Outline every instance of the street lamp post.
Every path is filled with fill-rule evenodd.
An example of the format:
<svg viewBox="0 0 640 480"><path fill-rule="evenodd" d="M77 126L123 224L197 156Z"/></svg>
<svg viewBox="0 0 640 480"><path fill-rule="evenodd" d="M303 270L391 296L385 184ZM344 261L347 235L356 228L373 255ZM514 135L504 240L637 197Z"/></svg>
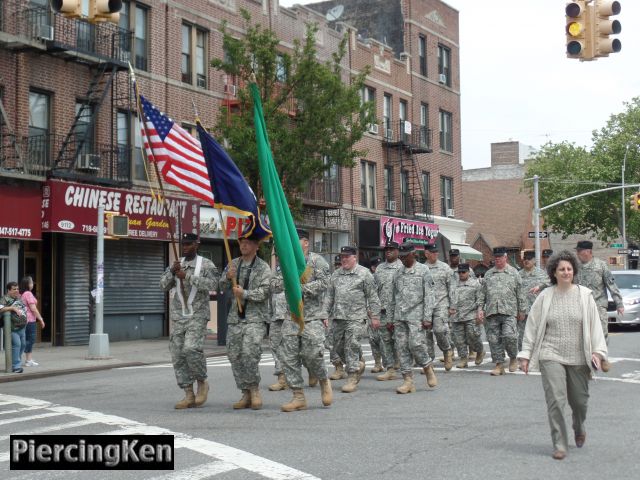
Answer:
<svg viewBox="0 0 640 480"><path fill-rule="evenodd" d="M622 181L622 201L621 205L622 217L622 237L623 249L627 249L626 232L626 208L625 185L625 174L627 154L629 149L629 145L627 144L624 157L623 156L622 173L621 177ZM624 263L626 270L628 267L628 254L623 257L625 258Z"/></svg>

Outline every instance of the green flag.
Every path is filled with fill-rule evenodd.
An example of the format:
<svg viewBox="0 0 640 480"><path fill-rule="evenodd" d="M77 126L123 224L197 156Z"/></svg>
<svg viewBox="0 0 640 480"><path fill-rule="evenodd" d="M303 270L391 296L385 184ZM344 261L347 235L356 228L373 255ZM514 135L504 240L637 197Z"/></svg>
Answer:
<svg viewBox="0 0 640 480"><path fill-rule="evenodd" d="M283 277L285 293L293 320L299 325L301 333L304 327L302 289L300 284L305 282L306 263L293 220L273 159L262 108L261 100L258 88L255 83L250 83L250 89L254 105L254 119L256 134L259 168L264 197L266 201L270 227L272 232L276 250L279 257L281 273Z"/></svg>

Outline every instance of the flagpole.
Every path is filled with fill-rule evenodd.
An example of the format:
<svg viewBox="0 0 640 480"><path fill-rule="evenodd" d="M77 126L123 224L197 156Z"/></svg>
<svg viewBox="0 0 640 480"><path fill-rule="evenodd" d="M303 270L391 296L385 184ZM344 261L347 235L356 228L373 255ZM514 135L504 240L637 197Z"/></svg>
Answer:
<svg viewBox="0 0 640 480"><path fill-rule="evenodd" d="M144 161L148 163L153 163L156 175L162 198L162 203L166 219L169 226L172 250L176 261L179 261L178 249L176 244L174 227L172 224L172 219L170 215L161 175L156 162L149 162L147 154L143 144L141 149ZM133 81L137 107L141 122L149 147L153 153L153 148L146 124L146 117L141 105L139 92L132 65L129 62L129 68ZM184 283L177 277L177 281L184 299L186 300L186 294L184 288Z"/></svg>

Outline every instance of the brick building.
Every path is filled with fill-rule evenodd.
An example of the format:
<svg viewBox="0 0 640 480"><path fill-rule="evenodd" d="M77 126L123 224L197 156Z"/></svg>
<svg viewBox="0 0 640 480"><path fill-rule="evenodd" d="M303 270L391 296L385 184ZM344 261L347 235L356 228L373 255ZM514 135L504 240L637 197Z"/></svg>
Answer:
<svg viewBox="0 0 640 480"><path fill-rule="evenodd" d="M148 184L155 179L143 161L138 120L128 72L128 61L133 65L140 91L178 124L192 130L196 102L204 126L216 124L222 103L232 104L240 84L210 67L208 59L223 57L221 26L225 20L230 31L242 36L244 23L239 8L249 10L253 20L277 32L282 50L291 50L295 39L302 39L307 21L318 23L317 45L320 58L328 58L345 34L350 40L343 66L345 80L368 65L372 67L362 99L375 101L378 119L357 147L369 151L356 168L330 172L311 182L303 196L304 214L299 223L311 230L313 249L329 257L345 244L355 242L362 246L364 263L379 250L385 236L425 243L439 241L444 249L457 244L469 258L478 254L463 243L469 223L459 219L462 205L460 134L460 91L458 11L437 0L364 0L336 2L281 8L277 0L236 0L124 1L118 25L66 18L49 10L46 0L7 0L0 5L0 93L5 112L0 132L0 283L27 275L33 275L43 313L50 325L38 338L56 345L87 343L94 316L91 293L97 286L95 263L96 204L105 201L112 211L130 214L130 237L105 243L105 330L113 340L158 337L169 332L165 297L148 278L158 278L173 254L169 246L170 230L202 232L202 252L224 267L221 224L210 208L170 188L175 227L159 216ZM227 226L241 223L233 214L225 214ZM135 292L135 302L123 301ZM213 317L219 309L212 301Z"/></svg>

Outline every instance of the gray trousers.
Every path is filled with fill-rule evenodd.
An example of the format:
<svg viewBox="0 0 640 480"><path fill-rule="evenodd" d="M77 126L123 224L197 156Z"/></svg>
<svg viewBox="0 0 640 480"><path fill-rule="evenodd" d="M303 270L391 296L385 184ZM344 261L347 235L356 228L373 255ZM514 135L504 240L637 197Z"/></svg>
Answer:
<svg viewBox="0 0 640 480"><path fill-rule="evenodd" d="M572 411L572 422L574 434L585 434L584 424L586 417L589 394L588 389L588 383L590 376L590 368L585 365L564 365L558 362L541 360L540 367L542 382L544 389L552 441L554 449L566 452L568 448L567 429L564 414L565 407L568 401Z"/></svg>

